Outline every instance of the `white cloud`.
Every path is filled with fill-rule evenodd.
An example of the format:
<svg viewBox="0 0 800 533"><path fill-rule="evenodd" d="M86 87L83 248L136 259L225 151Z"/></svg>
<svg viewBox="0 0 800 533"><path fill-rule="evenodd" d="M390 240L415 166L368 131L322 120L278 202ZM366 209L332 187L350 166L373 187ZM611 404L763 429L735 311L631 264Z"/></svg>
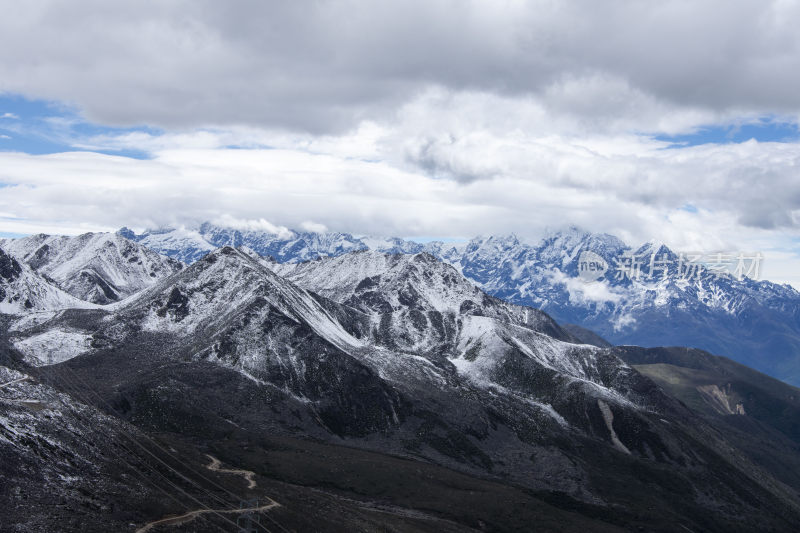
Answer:
<svg viewBox="0 0 800 533"><path fill-rule="evenodd" d="M549 277L553 284L563 284L568 292L570 301L574 303L584 303L589 302L601 304L606 303L616 303L620 301L621 295L617 293L604 281L596 281L588 282L576 277L569 276L558 270L554 270L549 273Z"/></svg>
<svg viewBox="0 0 800 533"><path fill-rule="evenodd" d="M19 116L13 113L9 112L6 112L0 115L0 119L19 119Z"/></svg>
<svg viewBox="0 0 800 533"><path fill-rule="evenodd" d="M613 321L613 327L615 331L620 331L636 323L636 319L630 314L621 315Z"/></svg>
<svg viewBox="0 0 800 533"><path fill-rule="evenodd" d="M324 233L328 231L328 228L324 224L316 223L312 221L305 221L300 224L300 228L306 231L314 233Z"/></svg>
<svg viewBox="0 0 800 533"><path fill-rule="evenodd" d="M638 239L656 238L696 248L716 247L764 231L757 225L749 228L741 221L770 209L791 213L798 194L792 176L796 157L789 146L763 144L741 147L657 151L637 157L593 155L567 142L522 149L514 158L494 159L478 147L457 152L469 165L474 157L481 165L498 167L496 178L462 182L432 178L416 167L402 167L386 161L372 161L286 149L258 150L187 149L159 151L151 160L138 160L88 153L68 153L43 156L0 153L0 181L9 185L0 197L0 208L21 219L89 221L99 225L164 225L212 219L226 215L237 218L245 228L264 217L277 225L268 231L280 232L280 227L297 227L309 220L335 230L410 235L470 236L477 233L511 231L525 233L563 222L625 235ZM758 201L771 188L781 188L785 194L762 207ZM739 169L755 157L764 160L750 176ZM686 203L701 207L697 214L680 210Z"/></svg>
<svg viewBox="0 0 800 533"><path fill-rule="evenodd" d="M284 226L277 226L267 221L263 218L255 219L238 219L226 213L213 219L212 222L223 227L245 231L260 231L270 233L276 235L281 238L287 239L293 237L293 232Z"/></svg>

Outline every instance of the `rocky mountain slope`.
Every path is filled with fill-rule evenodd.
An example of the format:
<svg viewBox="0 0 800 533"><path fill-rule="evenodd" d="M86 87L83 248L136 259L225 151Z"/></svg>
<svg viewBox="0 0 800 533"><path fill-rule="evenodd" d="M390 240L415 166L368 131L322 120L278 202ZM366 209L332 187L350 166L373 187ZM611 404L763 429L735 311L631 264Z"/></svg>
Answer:
<svg viewBox="0 0 800 533"><path fill-rule="evenodd" d="M181 269L182 264L115 234L103 233L88 233L76 237L54 236L39 234L17 239L0 240L0 247L68 293L81 300L99 304L106 304L121 300L153 284L157 281Z"/></svg>
<svg viewBox="0 0 800 533"><path fill-rule="evenodd" d="M33 376L0 365L0 500L3 509L0 532L54 531L103 533L112 532L181 531L206 532L233 531L254 515L256 531L350 531L365 532L387 527L402 532L469 531L480 522L499 529L523 528L526 519L537 515L545 529L561 527L587 528L597 522L568 512L512 487L462 475L431 465L296 439L262 435L258 445L270 447L269 453L258 448L232 449L229 443L199 443L175 434L152 435L122 420L120 411L86 389L80 376L65 369ZM406 506L388 506L363 497L380 479L384 479L384 494L391 493ZM357 475L347 486L331 472L331 462ZM467 504L442 492L440 481L462 494L475 493ZM511 517L513 508L529 508L527 516ZM336 491L307 486L315 474L320 487L336 487ZM600 531L623 531L617 527L599 524ZM403 487L414 486L414 494L409 501ZM260 513L247 513L247 504L264 510ZM507 502L496 509L484 500ZM414 511L414 506L432 511ZM257 472L242 471L245 466Z"/></svg>
<svg viewBox="0 0 800 533"><path fill-rule="evenodd" d="M150 463L148 454L154 452L146 436L134 427L76 399L73 388L64 386L62 392L27 374L0 365L0 498L3 507L0 531L126 531L131 523L143 523L152 513L165 514L181 509L184 501L201 496L198 490L181 480L167 480L168 469Z"/></svg>
<svg viewBox="0 0 800 533"><path fill-rule="evenodd" d="M223 459L264 476L368 495L427 524L432 506L443 520L437 527L513 530L515 517L556 530L567 525L595 530L614 529L745 531L762 526L788 532L800 519L800 482L774 474L775 465L747 452L707 420L690 410L622 360L616 350L583 344L540 311L499 301L476 288L454 268L425 253L389 256L366 251L291 265L275 263L246 250L224 247L122 302L92 310L76 309L37 320L14 318L5 330L11 350L26 351L18 359L34 361L56 384L173 445L213 450ZM529 503L504 516L497 501L476 517L471 499L430 504L399 494L407 480L410 494L422 490L433 503L439 498L427 483L411 483L431 467L461 488L469 478L524 490ZM65 330L85 337L84 351L56 359L51 343L30 341ZM281 516L298 521L307 507L298 505ZM276 453L296 466L278 465ZM369 484L354 480L366 474ZM439 491L452 496L452 486Z"/></svg>
<svg viewBox="0 0 800 533"><path fill-rule="evenodd" d="M687 348L643 348L631 346L622 346L614 349L615 353L641 373L659 384L666 392L687 405L725 433L742 450L759 462L775 464L773 472L780 480L796 485L800 479L800 462L796 453L800 442L800 390L726 358Z"/></svg>
<svg viewBox="0 0 800 533"><path fill-rule="evenodd" d="M776 429L800 445L800 389L760 373L727 358L688 348L643 348L631 346L620 346L613 351L640 372L654 380L672 395L684 402L694 410L710 416L723 417L745 417L757 420Z"/></svg>

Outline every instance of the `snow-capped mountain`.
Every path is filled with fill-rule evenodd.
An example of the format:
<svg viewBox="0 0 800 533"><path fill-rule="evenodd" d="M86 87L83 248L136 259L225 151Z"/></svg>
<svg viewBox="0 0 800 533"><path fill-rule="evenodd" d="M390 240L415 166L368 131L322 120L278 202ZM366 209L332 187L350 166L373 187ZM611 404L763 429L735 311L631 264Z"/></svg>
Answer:
<svg viewBox="0 0 800 533"><path fill-rule="evenodd" d="M647 243L637 248L629 247L613 236L587 233L573 228L566 232L552 234L536 245L524 244L514 237L473 239L456 264L464 274L490 293L505 300L544 309L562 323L573 323L594 331L612 343L648 346L690 346L722 354L791 383L800 383L800 293L789 286L744 278L740 281L728 274L717 274L700 265L691 277L679 271L680 261L678 254L659 243ZM579 259L584 251L592 252L604 260L610 269L595 281L587 282L579 276ZM629 262L614 268L626 254L638 258L638 275L626 276ZM663 262L651 270L651 258Z"/></svg>
<svg viewBox="0 0 800 533"><path fill-rule="evenodd" d="M740 281L729 275L719 275L698 267L697 276L687 280L678 270L679 254L656 242L633 248L612 235L591 233L575 228L550 233L537 243L525 243L513 235L477 237L464 244L433 242L423 244L398 238L357 237L347 234L322 234L296 233L284 236L255 231L243 232L203 224L198 232L206 248L229 244L246 246L261 255L271 256L280 263L294 263L367 249L388 253L413 254L427 252L452 265L489 294L513 303L544 309L560 322L575 324L593 331L612 343L651 346L671 345L690 346L725 355L791 383L800 384L800 293L791 287L745 278ZM602 258L608 270L604 275L588 283L579 277L579 262L582 252L591 252ZM625 254L636 256L638 276L626 276L623 268ZM175 257L185 257L205 248L192 244L193 248L183 250L157 249ZM650 260L653 256L659 261L669 260L666 269L656 261L651 272Z"/></svg>
<svg viewBox="0 0 800 533"><path fill-rule="evenodd" d="M218 247L208 242L198 231L183 228L150 230L138 235L128 228L122 228L116 233L122 237L142 245L161 254L172 258L187 264L193 263Z"/></svg>
<svg viewBox="0 0 800 533"><path fill-rule="evenodd" d="M245 253L230 247L224 247L213 252L197 262L183 275L167 280L137 295L129 304L119 306L116 311L129 322L135 319L145 331L171 331L190 338L195 343L204 338L212 338L237 319L244 309L251 311L256 307L261 307L273 313L278 312L292 320L306 324L327 341L341 347L358 346L360 342L348 333L334 320L328 316L328 312L314 297L285 280Z"/></svg>
<svg viewBox="0 0 800 533"><path fill-rule="evenodd" d="M78 299L62 290L35 272L27 265L20 262L0 248L0 314L21 315L33 312L48 311L54 311L73 308L92 308L97 306Z"/></svg>
<svg viewBox="0 0 800 533"><path fill-rule="evenodd" d="M214 249L225 246L245 247L262 256L269 256L282 263L295 263L323 257L337 256L355 251L370 249L384 253L403 254L427 252L437 257L455 259L460 256L463 246L436 241L423 244L395 237L385 237L356 236L347 233L335 232L324 233L292 231L287 234L278 234L260 230L245 230L219 226L209 223L204 223L193 229L182 228L150 230L138 234L127 228L120 229L117 234L125 238L141 244L164 255L177 259L187 264L195 262Z"/></svg>
<svg viewBox="0 0 800 533"><path fill-rule="evenodd" d="M74 297L93 303L106 304L121 300L182 269L182 263L159 254L150 249L115 234L107 233L88 233L76 237L58 236L39 234L17 239L0 241L0 245L9 253Z"/></svg>
<svg viewBox="0 0 800 533"><path fill-rule="evenodd" d="M499 368L508 363L498 353L510 357L515 352L532 362L538 371L545 368L572 379L597 387L601 394L610 394L602 372L598 372L600 350L587 346L576 346L577 341L544 313L536 309L512 305L490 296L476 287L450 266L425 253L410 255L389 255L373 251L366 251L297 264L275 264L276 271L300 286L370 316L368 338L387 347L405 352L414 352L441 364L447 361L454 365L459 375L481 386L508 386L497 375ZM625 373L624 366L612 372ZM528 398L535 405L537 399Z"/></svg>
<svg viewBox="0 0 800 533"><path fill-rule="evenodd" d="M369 409L386 409L384 423L397 424L407 407L397 394L401 388L412 398L429 389L441 395L441 388L475 387L479 390L497 388L508 389L511 402L523 402L555 426L584 424L564 401L574 389L596 404L597 398L617 409L641 409L636 375L622 362L593 346L579 344L541 311L511 305L486 295L463 278L456 270L427 254L390 256L368 251L296 265L288 278L276 274L261 261L241 251L226 246L211 253L176 276L170 277L124 302L109 308L110 315L87 316L84 330L95 350L139 343L142 335L169 335L181 352L192 359L210 361L291 392L293 398L326 403L319 387L333 386L330 376L318 375L323 364L340 379L352 380L340 373L360 370L383 400ZM550 383L544 397L501 370L512 364ZM11 339L18 348L44 331L63 329L65 320L59 316L28 331L17 329ZM362 403L354 391L337 389L337 393ZM304 290L290 279L301 284L318 291Z"/></svg>
<svg viewBox="0 0 800 533"><path fill-rule="evenodd" d="M209 358L231 365L259 379L270 379L271 353L277 357L281 367L294 368L298 354L282 336L288 333L282 328L277 336L258 325L279 319L302 327L301 331L383 375L390 375L393 369L404 374L428 357L443 365L442 357L458 360L469 350L468 360L493 369L499 349L482 347L480 337L488 335L508 351L523 351L544 365L596 387L600 393L615 397L596 372L598 348L573 345L575 340L541 311L507 304L480 291L451 267L426 254L388 255L368 251L298 264L274 264L282 276L266 267L264 262L238 250L226 246L209 254L178 276L166 280L114 308L115 316L128 327L136 323L135 331L170 333L189 340L196 351L192 357ZM105 342L120 343L119 331L105 327L98 338ZM414 353L403 366L391 351ZM446 381L448 372L439 371L438 380ZM568 362L567 352L583 363ZM471 370L462 376L466 379L475 378ZM293 377L294 383L302 383L302 377ZM308 391L298 390L294 394L303 395ZM295 326L288 327L296 335Z"/></svg>

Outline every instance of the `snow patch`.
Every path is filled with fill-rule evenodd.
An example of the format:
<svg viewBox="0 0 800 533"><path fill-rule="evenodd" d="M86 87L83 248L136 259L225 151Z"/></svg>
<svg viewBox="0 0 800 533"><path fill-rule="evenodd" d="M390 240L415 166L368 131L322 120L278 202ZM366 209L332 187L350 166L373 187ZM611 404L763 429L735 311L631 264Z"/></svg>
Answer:
<svg viewBox="0 0 800 533"><path fill-rule="evenodd" d="M14 345L25 357L25 361L34 366L43 366L55 364L68 360L91 350L91 336L81 332L71 331L60 329L54 329L22 339L14 341Z"/></svg>
<svg viewBox="0 0 800 533"><path fill-rule="evenodd" d="M606 426L610 433L610 437L613 444L618 450L630 455L631 453L627 447L620 440L613 427L613 414L607 403L602 400L598 399L597 402Z"/></svg>

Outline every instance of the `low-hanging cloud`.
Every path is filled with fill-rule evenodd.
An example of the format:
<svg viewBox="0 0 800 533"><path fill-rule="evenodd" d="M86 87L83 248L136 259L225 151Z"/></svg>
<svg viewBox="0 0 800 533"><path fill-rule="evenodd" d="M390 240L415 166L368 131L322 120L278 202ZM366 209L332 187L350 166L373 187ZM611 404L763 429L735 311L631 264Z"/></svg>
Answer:
<svg viewBox="0 0 800 533"><path fill-rule="evenodd" d="M603 152L572 139L524 142L498 149L490 145L507 141L488 137L484 147L473 145L452 149L446 161L460 161L459 168L481 168L495 177L466 182L432 178L419 168L385 159L354 158L332 146L329 153L312 153L295 147L250 150L173 148L154 153L149 161L85 152L74 152L41 156L0 152L0 181L6 184L0 196L0 212L10 214L3 222L37 220L94 223L97 227L178 225L214 220L229 226L280 233L290 228L323 227L351 232L402 235L470 236L477 233L514 231L535 234L546 226L562 222L641 238L658 237L675 242L677 233L701 234L720 243L742 231L797 230L800 207L800 183L796 178L800 155L797 144L752 142L729 145L708 145L677 149L638 145L633 156L623 146Z"/></svg>

